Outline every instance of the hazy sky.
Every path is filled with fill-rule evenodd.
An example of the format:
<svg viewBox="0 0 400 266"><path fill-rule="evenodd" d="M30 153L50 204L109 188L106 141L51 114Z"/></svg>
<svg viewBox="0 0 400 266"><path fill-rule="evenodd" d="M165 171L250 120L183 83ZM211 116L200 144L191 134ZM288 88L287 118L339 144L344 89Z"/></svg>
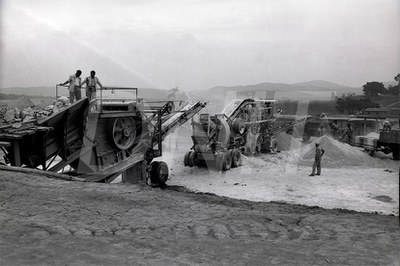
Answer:
<svg viewBox="0 0 400 266"><path fill-rule="evenodd" d="M180 0L30 0L0 0L1 22L0 87L23 86L51 86L64 81L79 68L86 77L91 70L95 69L104 85L167 88L177 87L188 90L207 88L219 85L246 85L266 82L291 83L313 80L325 80L351 86L358 87L369 81L392 81L394 76L400 72L399 41L399 1L395 0L208 0L201 1Z"/></svg>

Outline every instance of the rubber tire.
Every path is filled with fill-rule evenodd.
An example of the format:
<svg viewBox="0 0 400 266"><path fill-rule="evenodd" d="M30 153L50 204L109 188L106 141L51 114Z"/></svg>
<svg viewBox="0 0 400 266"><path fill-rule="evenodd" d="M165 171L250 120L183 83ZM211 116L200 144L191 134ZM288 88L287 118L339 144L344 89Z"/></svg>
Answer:
<svg viewBox="0 0 400 266"><path fill-rule="evenodd" d="M276 139L273 139L272 143L271 144L271 152L277 152L278 150L278 143Z"/></svg>
<svg viewBox="0 0 400 266"><path fill-rule="evenodd" d="M168 165L164 162L162 161L153 161L150 166L150 175L151 181L152 183L161 185L165 184L168 179L169 173Z"/></svg>
<svg viewBox="0 0 400 266"><path fill-rule="evenodd" d="M184 160L184 166L189 166L188 163L189 156L191 152L192 151L187 151L189 152L185 153Z"/></svg>
<svg viewBox="0 0 400 266"><path fill-rule="evenodd" d="M400 148L398 144L397 146L395 146L393 147L393 151L392 155L394 160L400 160Z"/></svg>
<svg viewBox="0 0 400 266"><path fill-rule="evenodd" d="M235 149L234 151L233 149L232 156L232 168L235 168L240 166L241 165L241 161L242 155L240 150L239 149Z"/></svg>
<svg viewBox="0 0 400 266"><path fill-rule="evenodd" d="M232 156L230 152L226 152L228 153L225 153L223 163L222 170L225 171L229 171L231 169L232 163Z"/></svg>
<svg viewBox="0 0 400 266"><path fill-rule="evenodd" d="M188 158L188 166L191 167L196 166L197 164L197 152L195 151L191 151Z"/></svg>
<svg viewBox="0 0 400 266"><path fill-rule="evenodd" d="M216 169L219 171L223 171L223 166L225 159L225 154L223 153L218 153L216 156L215 161L216 165Z"/></svg>

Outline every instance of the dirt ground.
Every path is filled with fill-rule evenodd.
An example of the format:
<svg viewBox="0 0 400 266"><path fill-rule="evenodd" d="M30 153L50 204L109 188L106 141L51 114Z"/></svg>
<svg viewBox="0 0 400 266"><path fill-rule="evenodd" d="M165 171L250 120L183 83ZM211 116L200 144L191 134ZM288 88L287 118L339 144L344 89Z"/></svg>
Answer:
<svg viewBox="0 0 400 266"><path fill-rule="evenodd" d="M183 188L170 186L164 189L136 185L85 183L50 179L40 176L2 171L0 175L0 265L191 265L195 264L216 265L326 265L330 264L349 265L399 265L399 251L400 241L398 217L364 213L336 209L328 210L316 207L278 203L265 203L225 198L209 194L190 193Z"/></svg>

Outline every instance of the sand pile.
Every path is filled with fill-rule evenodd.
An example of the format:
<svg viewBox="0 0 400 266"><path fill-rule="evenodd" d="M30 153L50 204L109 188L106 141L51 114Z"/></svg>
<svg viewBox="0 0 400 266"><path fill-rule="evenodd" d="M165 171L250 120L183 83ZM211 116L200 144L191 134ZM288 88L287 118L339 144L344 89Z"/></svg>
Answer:
<svg viewBox="0 0 400 266"><path fill-rule="evenodd" d="M355 146L358 146L370 149L371 150L372 150L376 147L377 143L377 141L379 138L379 133L372 132L364 136L356 136L354 140L355 144Z"/></svg>
<svg viewBox="0 0 400 266"><path fill-rule="evenodd" d="M371 139L379 139L379 133L373 132L372 132L368 134L364 137Z"/></svg>
<svg viewBox="0 0 400 266"><path fill-rule="evenodd" d="M296 139L292 136L288 134L284 133L280 133L275 136L278 143L278 150L283 151L293 150L301 148L302 144L299 140Z"/></svg>
<svg viewBox="0 0 400 266"><path fill-rule="evenodd" d="M385 160L381 158L376 158L372 157L365 152L364 152L362 148L355 147L348 144L340 142L327 136L323 136L316 139L309 144L303 147L300 151L300 159L299 164L305 164L310 165L314 159L315 153L315 143L320 143L320 148L325 150L325 153L322 159L322 165L330 167L355 166L384 167L386 167L392 162L385 162Z"/></svg>
<svg viewBox="0 0 400 266"><path fill-rule="evenodd" d="M268 165L267 162L258 156L259 157L246 156L242 154L242 165L245 166L255 169L259 169L264 167Z"/></svg>

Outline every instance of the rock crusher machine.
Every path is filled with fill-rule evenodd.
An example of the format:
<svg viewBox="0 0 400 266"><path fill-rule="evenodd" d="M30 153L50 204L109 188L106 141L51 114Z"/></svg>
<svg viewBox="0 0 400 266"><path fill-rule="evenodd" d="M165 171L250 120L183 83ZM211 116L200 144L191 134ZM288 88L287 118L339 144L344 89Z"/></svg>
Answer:
<svg viewBox="0 0 400 266"><path fill-rule="evenodd" d="M174 111L174 102L145 102L137 96L137 88L117 88L105 87L98 92L99 96L97 100L91 102L85 98L58 112L42 121L23 125L17 129L10 126L0 128L0 145L4 152L6 161L12 166L18 166L32 168L39 168L45 171L73 174L88 181L105 182L112 182L118 175L122 174L122 180L128 182L138 182L143 179L149 184L164 184L168 178L168 167L165 162L152 160L162 155L162 142L167 135L198 113L206 105L200 102L185 105L181 110Z"/></svg>
<svg viewBox="0 0 400 266"><path fill-rule="evenodd" d="M284 127L280 128L273 128L273 124L275 120L276 106L276 100L268 100L238 99L231 102L223 109L222 113L211 116L208 114L201 114L199 121L193 121L192 124L193 133L192 137L193 145L190 151L187 152L184 157L184 165L188 167L206 165L213 165L219 170L225 171L233 167L238 167L241 163L241 158L242 154L248 155L260 153L277 152L277 142L273 135L278 131L285 131Z"/></svg>

